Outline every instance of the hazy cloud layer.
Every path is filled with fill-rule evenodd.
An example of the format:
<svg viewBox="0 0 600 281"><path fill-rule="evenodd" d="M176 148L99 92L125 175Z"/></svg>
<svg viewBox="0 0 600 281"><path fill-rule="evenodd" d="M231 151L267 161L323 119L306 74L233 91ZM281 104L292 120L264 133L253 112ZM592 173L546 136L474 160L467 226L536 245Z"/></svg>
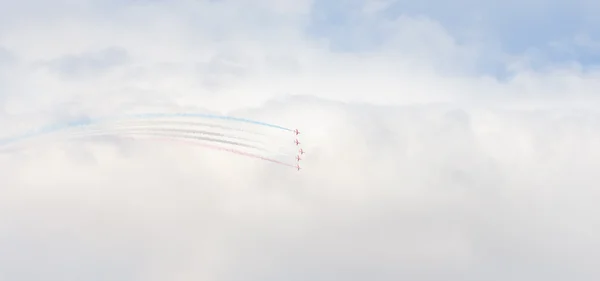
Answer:
<svg viewBox="0 0 600 281"><path fill-rule="evenodd" d="M143 141L66 143L0 154L0 280L334 280L598 280L600 274L595 261L600 260L598 205L600 153L599 73L589 55L572 46L598 47L592 30L598 23L586 15L594 4L561 4L540 12L540 3L504 3L497 9L487 2L465 2L447 7L434 0L420 5L396 1L186 1L70 1L0 1L0 126L3 138L50 123L114 114L162 111L201 111L224 112L301 129L305 155L300 172L260 161L198 147ZM551 26L538 25L544 36L506 35L516 25L532 28L527 19L544 22L554 19L562 6L566 18L583 17L574 28L552 31ZM571 60L556 59L543 45L568 50ZM471 20L461 16L473 5ZM508 14L518 13L514 22Z"/></svg>

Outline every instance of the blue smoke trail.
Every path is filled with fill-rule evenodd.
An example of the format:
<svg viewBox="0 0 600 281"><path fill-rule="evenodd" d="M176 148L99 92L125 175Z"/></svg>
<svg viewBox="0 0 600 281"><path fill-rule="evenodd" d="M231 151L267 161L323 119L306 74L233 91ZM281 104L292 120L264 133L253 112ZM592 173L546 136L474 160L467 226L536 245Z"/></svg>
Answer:
<svg viewBox="0 0 600 281"><path fill-rule="evenodd" d="M155 113L153 114L143 114L131 115L132 117L143 118L156 118L160 117L162 118L185 117L197 117L215 119L221 119L241 122L250 123L258 125L265 126L287 131L294 131L291 129L280 126L263 122L247 119L228 116L216 115L207 114L191 113L176 113L172 114L166 113L167 114L159 113Z"/></svg>
<svg viewBox="0 0 600 281"><path fill-rule="evenodd" d="M228 116L196 113L151 113L149 114L139 114L127 115L120 117L112 117L100 118L95 120L91 119L76 120L65 123L61 123L36 129L21 135L0 140L0 145L4 145L24 139L44 134L58 131L68 129L92 125L111 120L129 119L138 118L142 119L159 118L191 117L227 120L248 123L264 126L292 132L294 130L280 126L263 122L247 119Z"/></svg>

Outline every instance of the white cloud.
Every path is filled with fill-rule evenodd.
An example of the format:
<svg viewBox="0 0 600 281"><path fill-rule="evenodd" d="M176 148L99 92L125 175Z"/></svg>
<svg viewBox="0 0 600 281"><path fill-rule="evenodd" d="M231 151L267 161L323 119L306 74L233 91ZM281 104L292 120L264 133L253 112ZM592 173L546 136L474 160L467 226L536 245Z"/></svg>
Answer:
<svg viewBox="0 0 600 281"><path fill-rule="evenodd" d="M3 136L76 117L149 111L206 110L219 111L302 129L301 140L307 153L300 173L273 164L192 146L142 141L73 143L0 154L0 271L0 280L245 280L596 280L600 275L593 262L598 259L597 181L600 137L596 71L553 64L541 70L531 67L532 57L487 57L482 45L462 45L437 22L426 17L402 17L391 22L363 15L386 32L382 47L364 53L336 53L328 50L328 42L305 35L311 1L192 1L84 2L68 7L65 3L45 4L46 14L12 4L13 13L0 9L0 64L0 124ZM477 74L475 65L479 59L498 59L511 67L514 77L504 82Z"/></svg>

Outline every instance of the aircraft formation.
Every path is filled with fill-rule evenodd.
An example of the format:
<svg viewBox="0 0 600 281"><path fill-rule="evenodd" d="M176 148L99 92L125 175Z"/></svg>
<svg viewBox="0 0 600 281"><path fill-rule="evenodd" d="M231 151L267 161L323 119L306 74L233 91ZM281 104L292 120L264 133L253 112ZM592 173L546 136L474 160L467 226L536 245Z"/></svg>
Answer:
<svg viewBox="0 0 600 281"><path fill-rule="evenodd" d="M301 132L297 129L292 129L276 125L248 119L200 113L143 113L139 114L116 116L111 116L92 119L87 118L35 128L22 134L0 138L0 153L26 148L33 145L38 145L60 141L70 141L101 137L116 137L130 139L173 141L179 141L216 150L226 151L244 156L258 159L300 170L300 165L304 152L298 137ZM293 154L295 161L281 161L272 157L274 151L265 143L252 139L253 135L267 135L253 131L251 127L230 127L227 122L247 123L279 130L294 133L295 137L293 142L296 146L296 153ZM293 156L287 153L277 152L277 155Z"/></svg>
<svg viewBox="0 0 600 281"><path fill-rule="evenodd" d="M301 169L299 165L299 162L302 158L299 156L304 154L304 152L302 148L300 148L298 152L299 152L299 155L296 155L296 160L297 162L296 167L298 171ZM297 136L295 140L294 142L296 145L297 146L301 145L298 139ZM298 136L300 133L298 129L295 129L294 131L295 135Z"/></svg>

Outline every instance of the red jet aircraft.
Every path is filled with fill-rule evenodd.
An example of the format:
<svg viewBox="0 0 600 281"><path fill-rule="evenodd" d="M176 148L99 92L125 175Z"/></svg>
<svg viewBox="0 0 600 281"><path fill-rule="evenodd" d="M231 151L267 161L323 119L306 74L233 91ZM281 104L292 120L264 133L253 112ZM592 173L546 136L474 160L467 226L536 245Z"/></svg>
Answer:
<svg viewBox="0 0 600 281"><path fill-rule="evenodd" d="M300 134L300 133L297 128L296 130L295 128L294 132L296 135Z"/></svg>
<svg viewBox="0 0 600 281"><path fill-rule="evenodd" d="M298 163L296 166L296 167L298 171L301 169Z"/></svg>
<svg viewBox="0 0 600 281"><path fill-rule="evenodd" d="M302 156L304 153L303 149L300 149L299 152Z"/></svg>
<svg viewBox="0 0 600 281"><path fill-rule="evenodd" d="M300 156L297 155L296 157L297 161L300 161L301 160Z"/></svg>
<svg viewBox="0 0 600 281"><path fill-rule="evenodd" d="M297 145L301 144L300 143L297 139L293 142Z"/></svg>

